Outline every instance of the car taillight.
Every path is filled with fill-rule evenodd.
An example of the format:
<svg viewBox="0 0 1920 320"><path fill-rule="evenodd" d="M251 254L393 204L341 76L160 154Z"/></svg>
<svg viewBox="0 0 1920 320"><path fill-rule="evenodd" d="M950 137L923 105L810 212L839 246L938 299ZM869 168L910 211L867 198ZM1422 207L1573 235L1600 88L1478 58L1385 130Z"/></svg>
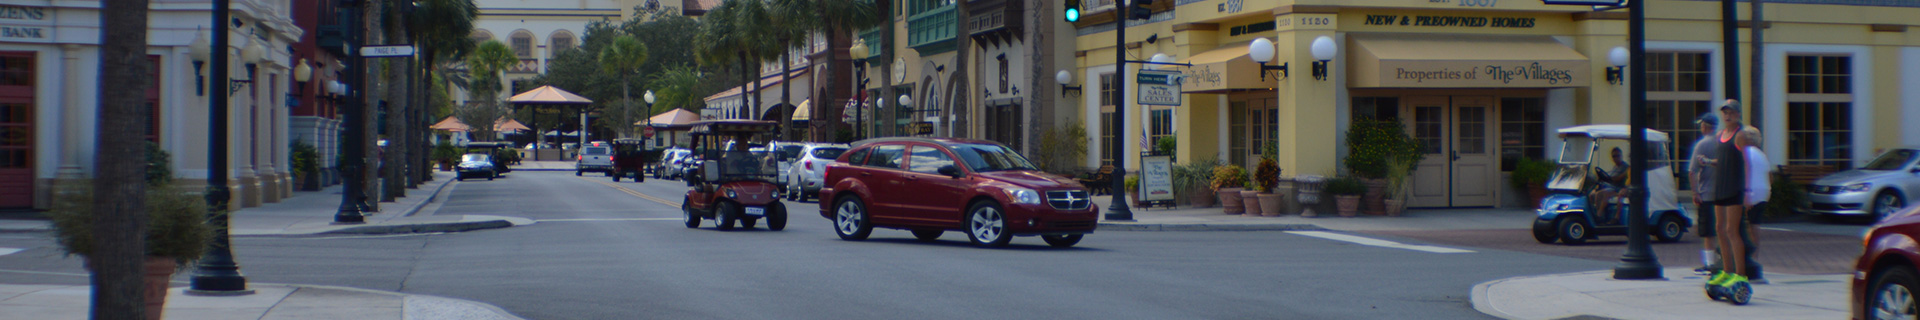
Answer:
<svg viewBox="0 0 1920 320"><path fill-rule="evenodd" d="M808 168L811 169L812 167L812 163L811 159L804 161L804 165Z"/></svg>
<svg viewBox="0 0 1920 320"><path fill-rule="evenodd" d="M576 158L577 161L582 160L583 160L584 157L581 155L577 155Z"/></svg>

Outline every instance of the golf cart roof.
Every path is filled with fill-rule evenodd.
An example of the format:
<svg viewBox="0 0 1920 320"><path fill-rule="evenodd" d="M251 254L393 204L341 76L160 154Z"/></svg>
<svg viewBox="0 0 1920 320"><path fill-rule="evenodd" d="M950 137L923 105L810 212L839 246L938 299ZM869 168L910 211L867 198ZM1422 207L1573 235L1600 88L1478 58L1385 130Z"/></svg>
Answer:
<svg viewBox="0 0 1920 320"><path fill-rule="evenodd" d="M1574 136L1585 136L1597 139L1611 139L1626 140L1631 139L1630 135L1631 129L1629 125L1613 124L1602 124L1598 125L1587 125L1564 128L1556 130L1561 137ZM1646 135L1645 139L1650 142L1669 142L1667 133L1652 129L1646 129Z"/></svg>
<svg viewBox="0 0 1920 320"><path fill-rule="evenodd" d="M766 133L774 131L779 123L772 121L748 120L731 119L727 120L708 120L691 123L689 133L698 135L703 134L757 133Z"/></svg>

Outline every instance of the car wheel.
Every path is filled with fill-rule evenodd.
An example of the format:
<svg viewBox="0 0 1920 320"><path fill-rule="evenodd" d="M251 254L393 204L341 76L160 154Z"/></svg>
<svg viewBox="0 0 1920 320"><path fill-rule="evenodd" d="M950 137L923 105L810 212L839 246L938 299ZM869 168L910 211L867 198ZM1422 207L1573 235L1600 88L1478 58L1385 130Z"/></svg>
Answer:
<svg viewBox="0 0 1920 320"><path fill-rule="evenodd" d="M915 229L910 232L919 240L925 242L930 242L938 239L944 232L944 230L936 229Z"/></svg>
<svg viewBox="0 0 1920 320"><path fill-rule="evenodd" d="M1072 235L1043 235L1042 239L1052 247L1061 248L1068 248L1077 244L1084 236L1084 234L1074 234Z"/></svg>
<svg viewBox="0 0 1920 320"><path fill-rule="evenodd" d="M681 208L683 212L684 223L687 228L699 228L703 217L696 215L689 205L688 206L684 200Z"/></svg>
<svg viewBox="0 0 1920 320"><path fill-rule="evenodd" d="M583 176L583 171L576 170L576 176Z"/></svg>
<svg viewBox="0 0 1920 320"><path fill-rule="evenodd" d="M1866 306L1868 319L1916 319L1916 308L1920 308L1914 296L1914 290L1917 284L1913 272L1902 266L1893 266L1882 271L1872 282L1872 291Z"/></svg>
<svg viewBox="0 0 1920 320"><path fill-rule="evenodd" d="M1560 219L1558 231L1561 241L1570 245L1583 244L1591 229L1588 224L1577 216L1568 216Z"/></svg>
<svg viewBox="0 0 1920 320"><path fill-rule="evenodd" d="M992 202L983 201L977 203L967 212L967 227L969 239L973 244L985 247L1000 247L1005 246L1011 241L1011 235L1007 234L1006 219L1000 206Z"/></svg>
<svg viewBox="0 0 1920 320"><path fill-rule="evenodd" d="M496 176L498 175L488 176L487 180L490 181L494 180Z"/></svg>
<svg viewBox="0 0 1920 320"><path fill-rule="evenodd" d="M1535 240L1540 243L1545 244L1551 244L1558 240L1558 236L1550 226L1544 228L1536 223L1532 233Z"/></svg>
<svg viewBox="0 0 1920 320"><path fill-rule="evenodd" d="M613 175L611 178L613 182L619 182L620 180L620 176L618 175Z"/></svg>
<svg viewBox="0 0 1920 320"><path fill-rule="evenodd" d="M1670 243L1679 241L1684 234L1684 228L1679 217L1669 214L1661 217L1656 225L1657 229L1652 232L1658 242Z"/></svg>
<svg viewBox="0 0 1920 320"><path fill-rule="evenodd" d="M1904 206L1904 201L1898 196L1889 192L1883 192L1873 199L1872 217L1875 222L1882 220L1891 215Z"/></svg>
<svg viewBox="0 0 1920 320"><path fill-rule="evenodd" d="M732 230L737 216L735 212L738 211L738 205L731 203L733 202L719 201L715 206L713 217L715 221L716 230Z"/></svg>
<svg viewBox="0 0 1920 320"><path fill-rule="evenodd" d="M835 206L835 231L842 240L863 240L868 238L872 230L870 216L862 202L857 197L849 196L841 199Z"/></svg>
<svg viewBox="0 0 1920 320"><path fill-rule="evenodd" d="M767 228L772 231L779 231L783 230L787 222L787 211L785 208L784 204L775 203L769 207L766 218Z"/></svg>

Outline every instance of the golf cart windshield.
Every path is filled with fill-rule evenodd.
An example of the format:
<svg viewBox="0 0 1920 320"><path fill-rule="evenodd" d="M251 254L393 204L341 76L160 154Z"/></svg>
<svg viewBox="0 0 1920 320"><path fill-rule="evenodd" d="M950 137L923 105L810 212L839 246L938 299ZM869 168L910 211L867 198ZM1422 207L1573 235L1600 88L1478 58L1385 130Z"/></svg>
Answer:
<svg viewBox="0 0 1920 320"><path fill-rule="evenodd" d="M1559 163L1564 164L1580 164L1582 165L1591 164L1591 158L1596 142L1591 137L1583 136L1565 136L1563 145L1563 149L1560 155Z"/></svg>
<svg viewBox="0 0 1920 320"><path fill-rule="evenodd" d="M775 177L776 171L773 167L773 162L769 153L738 150L732 150L726 152L721 158L722 165L721 174L724 180L770 180Z"/></svg>

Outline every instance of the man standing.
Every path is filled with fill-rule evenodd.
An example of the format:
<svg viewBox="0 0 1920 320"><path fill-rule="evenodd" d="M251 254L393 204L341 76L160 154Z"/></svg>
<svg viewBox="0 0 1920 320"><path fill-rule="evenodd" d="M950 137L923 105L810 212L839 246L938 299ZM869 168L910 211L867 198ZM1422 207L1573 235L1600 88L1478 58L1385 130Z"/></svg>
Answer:
<svg viewBox="0 0 1920 320"><path fill-rule="evenodd" d="M1696 122L1702 135L1693 147L1691 160L1688 167L1690 184L1695 193L1694 200L1696 207L1697 233L1702 240L1703 248L1701 254L1702 266L1695 269L1696 273L1711 274L1721 268L1717 258L1715 233L1717 226L1715 222L1715 212L1707 199L1713 196L1712 185L1709 181L1713 178L1713 171L1705 164L1717 157L1711 152L1719 147L1719 142L1714 137L1719 119L1714 113L1710 112L1698 117Z"/></svg>

